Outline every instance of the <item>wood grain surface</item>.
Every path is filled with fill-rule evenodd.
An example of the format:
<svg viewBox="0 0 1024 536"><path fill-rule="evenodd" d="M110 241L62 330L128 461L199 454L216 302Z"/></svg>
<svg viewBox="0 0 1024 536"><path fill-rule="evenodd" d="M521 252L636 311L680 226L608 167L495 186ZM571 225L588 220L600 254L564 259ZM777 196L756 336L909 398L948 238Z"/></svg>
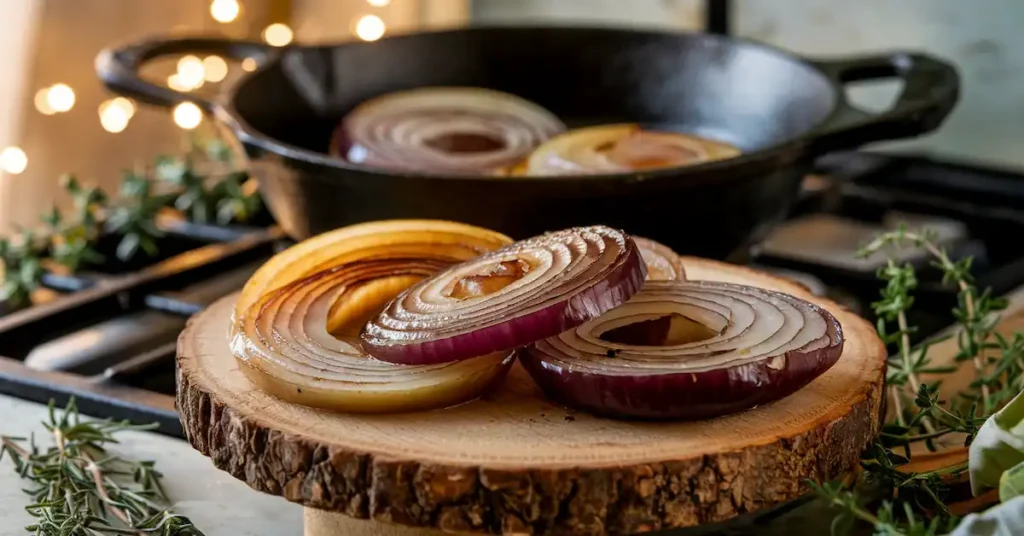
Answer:
<svg viewBox="0 0 1024 536"><path fill-rule="evenodd" d="M457 532L520 534L624 534L710 523L769 508L806 494L806 479L826 480L842 476L857 466L860 450L877 434L886 354L871 325L833 303L812 296L794 284L749 269L701 259L686 258L689 278L736 282L779 290L816 302L835 313L847 337L842 358L827 373L789 398L739 414L702 422L640 423L597 418L548 403L522 369L516 366L502 387L481 400L433 412L374 416L339 414L284 403L255 389L228 350L227 333L233 297L223 299L192 319L179 341L178 406L189 442L218 466L253 487L317 509L391 523Z"/></svg>

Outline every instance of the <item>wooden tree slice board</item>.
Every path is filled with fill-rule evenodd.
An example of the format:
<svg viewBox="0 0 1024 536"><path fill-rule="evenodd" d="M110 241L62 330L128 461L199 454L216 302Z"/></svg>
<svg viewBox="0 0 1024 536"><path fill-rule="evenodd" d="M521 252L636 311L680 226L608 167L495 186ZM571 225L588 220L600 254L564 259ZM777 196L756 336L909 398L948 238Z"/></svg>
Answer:
<svg viewBox="0 0 1024 536"><path fill-rule="evenodd" d="M502 387L484 398L452 408L422 413L368 416L333 413L285 403L261 392L243 375L228 348L227 335L234 296L224 298L193 318L179 340L177 404L188 440L219 467L257 489L313 508L381 522L450 531L519 534L625 534L720 521L792 500L808 492L805 479L826 480L840 477L857 468L860 451L878 433L886 352L870 324L829 301L814 297L795 284L747 268L687 257L684 264L689 278L735 282L779 290L816 302L831 311L842 324L846 339L843 355L832 369L803 389L785 399L732 416L700 422L640 423L597 418L548 403L521 367L515 367Z"/></svg>

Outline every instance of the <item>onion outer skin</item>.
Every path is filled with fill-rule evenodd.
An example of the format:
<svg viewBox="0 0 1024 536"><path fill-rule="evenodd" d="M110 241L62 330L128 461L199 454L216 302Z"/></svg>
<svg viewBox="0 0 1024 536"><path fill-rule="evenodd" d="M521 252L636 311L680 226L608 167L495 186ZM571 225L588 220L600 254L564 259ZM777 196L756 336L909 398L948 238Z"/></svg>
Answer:
<svg viewBox="0 0 1024 536"><path fill-rule="evenodd" d="M511 352L497 353L449 365L414 367L382 363L366 355L356 343L344 347L326 331L331 315L359 315L363 303L340 304L330 301L353 291L361 299L386 303L403 289L402 283L421 280L450 265L512 242L508 237L478 227L435 220L393 220L351 226L319 235L275 255L254 274L237 300L230 336L232 353L238 361L240 370L262 390L285 401L330 410L358 413L384 413L432 409L464 402L483 394L504 377L514 360ZM326 364L307 361L326 356L335 360ZM350 379L327 378L349 373Z"/></svg>
<svg viewBox="0 0 1024 536"><path fill-rule="evenodd" d="M605 417L641 420L699 420L732 414L781 399L801 389L834 365L843 353L842 327L832 314L816 305L804 302L824 318L832 345L805 352L798 350L785 352L783 366L771 357L747 363L701 371L658 374L612 375L588 371L550 359L543 341L518 350L519 361L548 397L561 404ZM766 294L798 299L778 292L758 289ZM576 330L586 330L586 324ZM659 285L649 282L649 286Z"/></svg>
<svg viewBox="0 0 1024 536"><path fill-rule="evenodd" d="M346 115L332 135L329 154L366 167L396 171L480 175L504 174L505 169L525 159L533 149L566 129L562 121L549 111L539 105L512 94L485 88L453 86L417 88L383 94L363 102ZM448 152L427 146L431 131L453 134L473 134L503 141L503 147L481 152ZM446 131L441 126L451 127Z"/></svg>
<svg viewBox="0 0 1024 536"><path fill-rule="evenodd" d="M665 245L653 240L635 235L631 235L640 251L647 269L647 281L663 281L686 280L686 273L682 257Z"/></svg>
<svg viewBox="0 0 1024 536"><path fill-rule="evenodd" d="M558 231L512 244L502 249L455 267L415 286L396 298L376 319L367 324L362 336L363 347L376 358L393 363L416 365L450 362L515 348L573 328L624 302L640 289L646 276L646 269L635 243L626 233L602 225ZM414 332L412 337L398 331L399 338L390 335L399 330L386 328L388 323L403 324L398 318L405 300L416 298L424 289L443 281L457 271L476 264L482 266L508 258L517 258L523 250L542 249L545 242L558 244L556 236L581 236L586 233L600 236L603 240L622 241L615 246L622 249L602 277L552 303L544 304L551 299L529 301L524 307L530 311L513 316L522 310L506 310L503 321L487 316L483 324L469 325L453 332ZM445 312L450 317L457 310ZM540 291L540 286L529 290Z"/></svg>

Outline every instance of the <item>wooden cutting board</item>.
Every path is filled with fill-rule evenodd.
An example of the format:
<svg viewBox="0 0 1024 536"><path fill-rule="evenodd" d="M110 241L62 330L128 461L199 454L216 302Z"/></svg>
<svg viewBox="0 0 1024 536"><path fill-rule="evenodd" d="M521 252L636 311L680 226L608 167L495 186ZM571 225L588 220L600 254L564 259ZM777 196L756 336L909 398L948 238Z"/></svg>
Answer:
<svg viewBox="0 0 1024 536"><path fill-rule="evenodd" d="M699 422L641 423L596 418L549 403L521 368L515 367L501 388L480 400L439 411L374 416L333 413L285 403L258 391L241 372L226 343L234 297L225 298L192 319L179 341L177 404L189 442L218 466L256 489L307 505L307 535L424 536L444 531L519 534L625 534L706 524L786 503L807 493L806 479L826 480L840 477L857 468L860 451L878 432L886 353L870 324L825 299L817 298L792 283L741 267L688 257L686 267L689 278L737 282L783 291L820 304L835 314L847 337L842 357L832 369L800 391L780 401L731 416Z"/></svg>

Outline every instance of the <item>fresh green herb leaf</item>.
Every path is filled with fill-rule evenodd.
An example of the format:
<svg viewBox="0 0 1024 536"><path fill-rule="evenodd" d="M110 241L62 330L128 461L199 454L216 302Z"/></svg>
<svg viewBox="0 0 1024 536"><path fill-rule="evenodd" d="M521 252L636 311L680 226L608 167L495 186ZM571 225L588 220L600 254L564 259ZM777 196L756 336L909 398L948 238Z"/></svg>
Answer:
<svg viewBox="0 0 1024 536"><path fill-rule="evenodd" d="M982 516L970 517L957 529L958 518L949 511L947 483L968 472L977 473L983 469L975 457L986 458L983 482L986 487L995 485L1016 458L989 460L992 449L981 451L987 444L996 448L1007 445L1006 437L1019 438L1016 400L1009 402L1024 388L1024 333L1006 337L994 331L1007 301L977 290L971 272L971 258L953 260L936 242L932 233L909 231L903 227L880 236L858 253L861 258L912 246L927 251L942 274L942 281L957 290L957 304L950 313L956 323L955 338L958 349L955 361L974 368L975 380L952 400L940 399L939 380L928 382L921 380L924 374L943 376L961 367L933 363L928 351L935 339L916 345L912 343L915 328L908 323L908 312L912 309L918 281L914 266L897 264L890 258L877 274L884 283L880 300L872 304L880 339L897 348L889 362L886 395L894 418L884 425L878 442L866 450L862 457L864 472L851 486L814 485L816 492L845 515L873 527L874 533L897 536L928 536L944 534L956 528L958 536L991 534L987 532L967 532L991 524L1002 526L1008 535L1023 530L1002 507ZM972 451L972 461L927 472L915 473L900 469L911 460L910 444L922 444L933 450L939 440L952 434L962 434ZM888 500L880 502L864 500L865 489ZM848 522L844 517L832 526L843 528ZM987 419L1004 408L999 419Z"/></svg>

